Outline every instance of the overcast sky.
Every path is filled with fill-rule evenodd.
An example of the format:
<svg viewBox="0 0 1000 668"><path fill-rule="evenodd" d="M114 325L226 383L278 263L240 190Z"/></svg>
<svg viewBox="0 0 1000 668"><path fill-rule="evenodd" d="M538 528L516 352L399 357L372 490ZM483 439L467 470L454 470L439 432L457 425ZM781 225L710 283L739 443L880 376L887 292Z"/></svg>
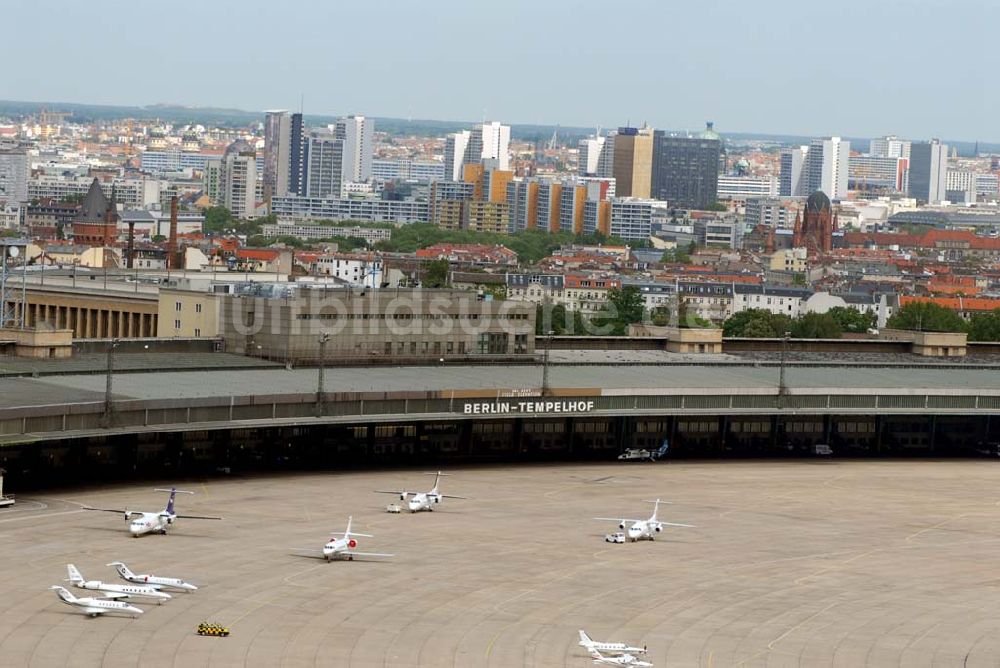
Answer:
<svg viewBox="0 0 1000 668"><path fill-rule="evenodd" d="M497 119L505 122L614 127L628 122L672 129L695 129L712 119L720 131L861 136L895 133L916 139L937 136L962 140L999 140L1000 72L1000 4L994 0L642 0L616 2L581 0L382 0L283 2L276 0L74 1L5 0L0 14L6 27L0 48L4 66L0 96L5 99L135 105L166 103L248 109L297 108L303 93L306 112L458 120Z"/></svg>

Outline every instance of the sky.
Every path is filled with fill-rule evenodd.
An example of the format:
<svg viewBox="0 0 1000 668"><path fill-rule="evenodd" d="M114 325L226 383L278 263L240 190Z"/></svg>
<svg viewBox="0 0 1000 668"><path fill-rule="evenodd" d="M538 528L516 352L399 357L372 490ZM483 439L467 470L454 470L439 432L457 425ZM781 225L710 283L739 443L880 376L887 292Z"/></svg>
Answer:
<svg viewBox="0 0 1000 668"><path fill-rule="evenodd" d="M298 107L302 96L306 113L363 115L404 118L613 127L630 123L675 130L698 129L711 119L719 131L807 135L874 136L891 133L911 138L1000 141L995 112L1000 108L996 28L1000 23L1000 4L994 0L633 0L628 2L545 0L388 0L281 2L274 0L139 0L58 0L40 5L37 0L5 0L1 14L8 28L0 45L4 71L0 97L15 100L131 105L166 103L257 110Z"/></svg>

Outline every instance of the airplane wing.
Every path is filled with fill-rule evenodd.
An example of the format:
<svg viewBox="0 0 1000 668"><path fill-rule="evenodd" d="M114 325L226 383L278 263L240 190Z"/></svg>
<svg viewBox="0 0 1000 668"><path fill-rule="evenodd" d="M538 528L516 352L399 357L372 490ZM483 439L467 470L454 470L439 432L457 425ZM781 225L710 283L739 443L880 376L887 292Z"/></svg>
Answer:
<svg viewBox="0 0 1000 668"><path fill-rule="evenodd" d="M319 560L325 560L325 558L319 549L309 548L302 549L294 548L292 551L295 556L318 559Z"/></svg>
<svg viewBox="0 0 1000 668"><path fill-rule="evenodd" d="M108 610L104 608L93 607L87 606L82 608L86 614L94 615L98 615L103 614Z"/></svg>
<svg viewBox="0 0 1000 668"><path fill-rule="evenodd" d="M210 520L222 520L222 517L199 516L181 515L176 515L176 518L185 519Z"/></svg>
<svg viewBox="0 0 1000 668"><path fill-rule="evenodd" d="M126 599L130 596L125 593L111 592L102 592L102 598L106 599L117 600L122 599Z"/></svg>
<svg viewBox="0 0 1000 668"><path fill-rule="evenodd" d="M444 498L459 499L468 500L469 497L459 496L454 495L438 494L437 496Z"/></svg>
<svg viewBox="0 0 1000 668"><path fill-rule="evenodd" d="M399 491L377 490L373 492L378 493L390 494L399 495L408 494L408 493L401 490Z"/></svg>
<svg viewBox="0 0 1000 668"><path fill-rule="evenodd" d="M696 528L696 525L685 524L681 523L663 522L657 522L660 524L668 526L682 527L691 528Z"/></svg>
<svg viewBox="0 0 1000 668"><path fill-rule="evenodd" d="M595 517L594 520L602 521L625 522L639 522L645 520L641 520L626 518L622 518L600 517Z"/></svg>
<svg viewBox="0 0 1000 668"><path fill-rule="evenodd" d="M374 538L373 535L355 532L351 531L351 536L358 536L370 538ZM342 532L331 532L331 536L341 536L346 535Z"/></svg>
<svg viewBox="0 0 1000 668"><path fill-rule="evenodd" d="M386 558L395 556L394 554L380 553L361 552L351 551L346 551L342 553L350 556L373 557L382 557Z"/></svg>
<svg viewBox="0 0 1000 668"><path fill-rule="evenodd" d="M111 509L97 508L86 506L81 507L83 510L98 511L115 513L122 514L129 512L125 509Z"/></svg>

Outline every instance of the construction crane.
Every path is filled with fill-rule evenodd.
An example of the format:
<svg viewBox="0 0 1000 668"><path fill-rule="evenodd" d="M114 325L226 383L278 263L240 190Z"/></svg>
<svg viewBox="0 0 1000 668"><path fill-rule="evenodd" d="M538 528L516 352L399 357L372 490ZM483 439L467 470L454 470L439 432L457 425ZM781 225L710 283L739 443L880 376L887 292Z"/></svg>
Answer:
<svg viewBox="0 0 1000 668"><path fill-rule="evenodd" d="M555 150L558 137L558 132L559 126L556 126L552 136L545 147L549 151L553 151Z"/></svg>

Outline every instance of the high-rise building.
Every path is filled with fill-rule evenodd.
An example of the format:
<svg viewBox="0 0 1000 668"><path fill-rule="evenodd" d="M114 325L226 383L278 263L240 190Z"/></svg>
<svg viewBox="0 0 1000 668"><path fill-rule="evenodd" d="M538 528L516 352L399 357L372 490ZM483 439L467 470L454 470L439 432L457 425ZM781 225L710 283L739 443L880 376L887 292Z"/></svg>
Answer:
<svg viewBox="0 0 1000 668"><path fill-rule="evenodd" d="M805 196L806 185L803 177L806 158L810 146L798 146L782 150L780 160L779 196L786 197Z"/></svg>
<svg viewBox="0 0 1000 668"><path fill-rule="evenodd" d="M684 208L704 209L716 202L718 195L718 178L722 145L721 137L708 125L705 131L696 136L674 136L658 130L654 133L652 181L651 194L656 199L669 202L673 206Z"/></svg>
<svg viewBox="0 0 1000 668"><path fill-rule="evenodd" d="M305 172L304 195L308 197L343 197L344 174L345 140L336 137L332 132L321 130L312 133L309 138L307 148L307 168Z"/></svg>
<svg viewBox="0 0 1000 668"><path fill-rule="evenodd" d="M870 140L869 155L877 157L902 158L909 160L911 152L911 142L907 140L903 140L894 135L888 135L884 137Z"/></svg>
<svg viewBox="0 0 1000 668"><path fill-rule="evenodd" d="M911 149L908 175L909 195L922 203L937 203L947 199L947 170L948 146L933 138L930 142L917 142L912 144Z"/></svg>
<svg viewBox="0 0 1000 668"><path fill-rule="evenodd" d="M203 187L204 193L215 206L222 206L222 200L221 176L222 166L222 158L209 158L204 163L204 167L202 171L203 177Z"/></svg>
<svg viewBox="0 0 1000 668"><path fill-rule="evenodd" d="M253 219L256 214L256 196L259 181L257 169L256 150L244 140L237 140L227 148L222 158L219 173L219 191L220 204L226 208L235 219Z"/></svg>
<svg viewBox="0 0 1000 668"><path fill-rule="evenodd" d="M495 161L495 168L505 172L510 169L509 147L510 137L510 126L504 125L496 121L476 125L471 134L470 142L466 149L466 158L465 162L470 163L485 160Z"/></svg>
<svg viewBox="0 0 1000 668"><path fill-rule="evenodd" d="M307 167L308 139L308 133L303 121L303 113L292 113L290 124L289 159L289 174L288 192L300 195L305 195L305 175Z"/></svg>
<svg viewBox="0 0 1000 668"><path fill-rule="evenodd" d="M613 139L601 136L592 136L581 140L578 144L578 166L577 173L581 176L589 176L605 178L611 178L613 171Z"/></svg>
<svg viewBox="0 0 1000 668"><path fill-rule="evenodd" d="M343 141L344 169L344 180L352 182L367 182L371 180L372 174L372 164L374 145L374 120L363 116L349 116L339 119L335 125L334 132L335 137Z"/></svg>
<svg viewBox="0 0 1000 668"><path fill-rule="evenodd" d="M466 151L470 141L471 135L471 131L466 130L455 133L447 134L444 159L445 180L454 181L459 181L462 179L463 167Z"/></svg>
<svg viewBox="0 0 1000 668"><path fill-rule="evenodd" d="M653 156L653 131L649 128L620 127L615 135L613 145L613 176L616 181L616 196L621 197L629 197L650 198Z"/></svg>
<svg viewBox="0 0 1000 668"><path fill-rule="evenodd" d="M11 149L7 150L0 150L0 204L6 204L12 206L28 201L28 183L29 165L27 153L21 149Z"/></svg>
<svg viewBox="0 0 1000 668"><path fill-rule="evenodd" d="M848 189L850 142L837 137L816 139L811 142L804 166L805 190L810 193L821 191L832 199L840 199L846 197Z"/></svg>
<svg viewBox="0 0 1000 668"><path fill-rule="evenodd" d="M291 143L291 122L287 111L277 110L265 112L264 135L264 162L263 179L264 196L268 203L273 196L286 196L289 186L290 153Z"/></svg>

